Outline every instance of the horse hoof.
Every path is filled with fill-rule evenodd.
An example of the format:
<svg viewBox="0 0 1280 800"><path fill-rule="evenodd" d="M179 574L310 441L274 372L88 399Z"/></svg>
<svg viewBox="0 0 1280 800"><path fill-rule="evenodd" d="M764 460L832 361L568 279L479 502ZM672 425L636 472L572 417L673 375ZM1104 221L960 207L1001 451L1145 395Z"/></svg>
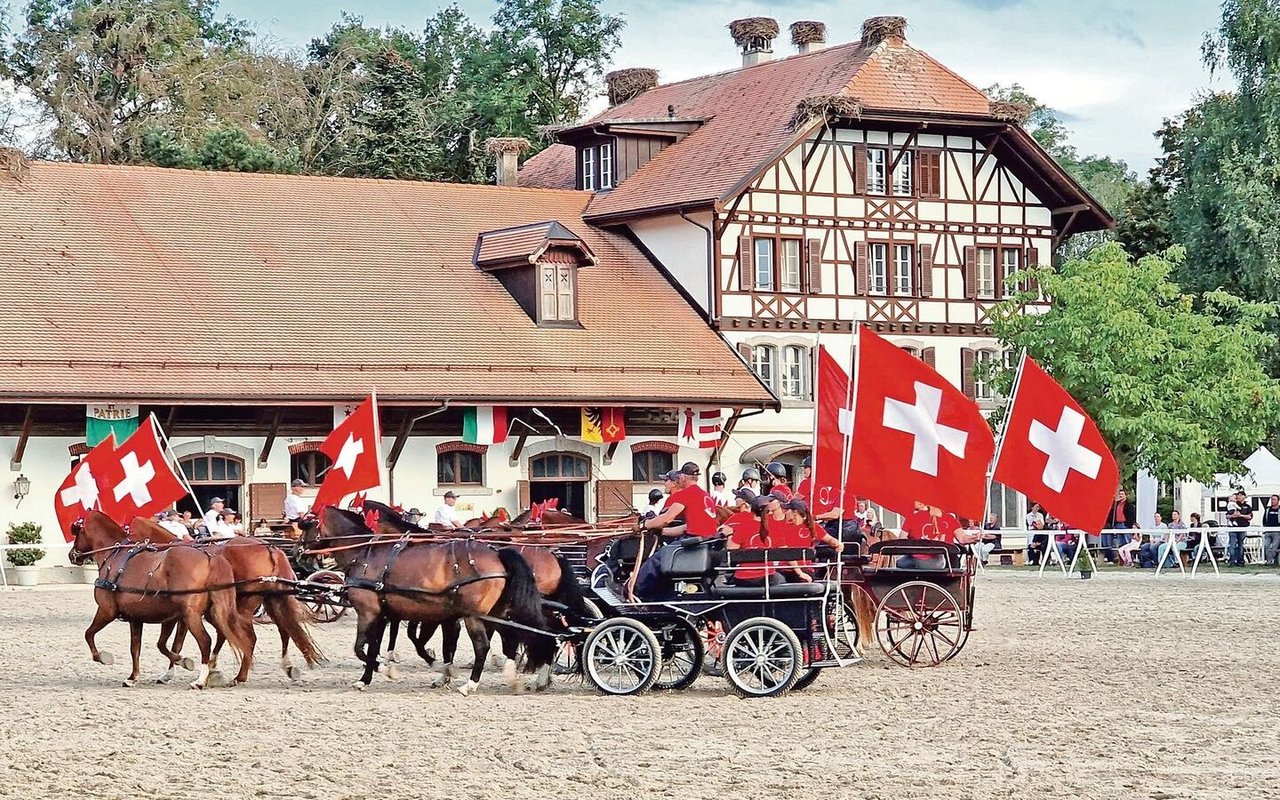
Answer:
<svg viewBox="0 0 1280 800"><path fill-rule="evenodd" d="M475 692L478 687L478 682L468 680L463 686L457 688L456 691L465 697L469 696Z"/></svg>
<svg viewBox="0 0 1280 800"><path fill-rule="evenodd" d="M434 664L436 660L436 655L435 651L431 649L428 649L424 651L423 659L429 666Z"/></svg>
<svg viewBox="0 0 1280 800"><path fill-rule="evenodd" d="M114 665L114 657L111 653L102 652L93 658L95 662L109 666Z"/></svg>
<svg viewBox="0 0 1280 800"><path fill-rule="evenodd" d="M173 672L172 669L162 674L155 679L155 684L167 684L173 679Z"/></svg>
<svg viewBox="0 0 1280 800"><path fill-rule="evenodd" d="M293 681L297 681L300 680L302 673L301 669L295 665L290 665L286 670L286 674L289 679Z"/></svg>
<svg viewBox="0 0 1280 800"><path fill-rule="evenodd" d="M191 657L183 657L179 663L179 666L188 671L194 671L196 668L196 662Z"/></svg>
<svg viewBox="0 0 1280 800"><path fill-rule="evenodd" d="M122 682L122 686L125 688L131 688L136 686L137 681L132 679L127 679Z"/></svg>
<svg viewBox="0 0 1280 800"><path fill-rule="evenodd" d="M390 680L396 680L399 676L398 671L394 664L389 663L378 666L378 672Z"/></svg>
<svg viewBox="0 0 1280 800"><path fill-rule="evenodd" d="M195 681L189 684L189 688L193 690L203 690L206 685L198 681Z"/></svg>
<svg viewBox="0 0 1280 800"><path fill-rule="evenodd" d="M352 688L358 691L363 691L367 688L368 684L367 684L361 680L358 680L352 684Z"/></svg>
<svg viewBox="0 0 1280 800"><path fill-rule="evenodd" d="M490 657L491 664L496 668L500 668L504 666L506 659L504 655L500 654L495 654Z"/></svg>
<svg viewBox="0 0 1280 800"><path fill-rule="evenodd" d="M227 682L224 676L218 671L210 671L205 683L206 686L210 688L216 688L227 685Z"/></svg>
<svg viewBox="0 0 1280 800"><path fill-rule="evenodd" d="M392 650L387 652L386 657L386 662L398 662L401 660L399 656L396 652Z"/></svg>

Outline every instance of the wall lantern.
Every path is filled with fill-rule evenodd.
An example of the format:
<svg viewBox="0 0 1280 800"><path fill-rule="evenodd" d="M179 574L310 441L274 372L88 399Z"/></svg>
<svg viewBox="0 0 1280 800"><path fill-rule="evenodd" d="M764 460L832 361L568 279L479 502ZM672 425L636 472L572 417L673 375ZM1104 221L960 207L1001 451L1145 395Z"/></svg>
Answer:
<svg viewBox="0 0 1280 800"><path fill-rule="evenodd" d="M14 498L20 502L23 499L30 493L30 480L21 474L14 480L14 489L15 491Z"/></svg>

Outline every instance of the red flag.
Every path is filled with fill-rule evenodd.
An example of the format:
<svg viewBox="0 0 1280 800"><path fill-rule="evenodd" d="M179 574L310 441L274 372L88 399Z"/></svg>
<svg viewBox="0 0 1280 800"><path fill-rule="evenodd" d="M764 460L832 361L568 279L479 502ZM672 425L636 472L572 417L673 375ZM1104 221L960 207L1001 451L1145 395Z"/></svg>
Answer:
<svg viewBox="0 0 1280 800"><path fill-rule="evenodd" d="M858 500L846 481L844 456L850 430L851 384L848 375L824 347L819 347L815 402L816 408L815 445L812 477L801 485L814 514L827 513L837 506L851 513L844 515L850 518ZM842 482L846 485L843 500L840 495Z"/></svg>
<svg viewBox="0 0 1280 800"><path fill-rule="evenodd" d="M73 540L72 524L81 519L90 511L95 509L104 510L109 516L116 517L112 510L114 506L105 490L104 470L115 448L114 432L110 434L75 465L54 495L55 514L65 539L69 542Z"/></svg>
<svg viewBox="0 0 1280 800"><path fill-rule="evenodd" d="M161 444L154 417L150 417L104 462L102 510L123 526L137 516L150 516L169 507L175 502L188 494L187 488L176 472L165 448Z"/></svg>
<svg viewBox="0 0 1280 800"><path fill-rule="evenodd" d="M332 460L312 507L314 513L328 505L337 505L347 495L380 486L378 417L375 397L370 396L331 432L319 449Z"/></svg>
<svg viewBox="0 0 1280 800"><path fill-rule="evenodd" d="M973 519L981 518L985 505L986 474L994 449L994 440L986 422L975 403L931 367L863 326L859 338L854 427L851 448L850 487L858 494L904 516L912 512L916 501Z"/></svg>
<svg viewBox="0 0 1280 800"><path fill-rule="evenodd" d="M1005 426L1003 442L994 473L995 480L1023 493L1068 526L1095 533L1102 530L1119 486L1119 475L1116 461L1094 422L1075 400L1033 360L1024 354L1019 377Z"/></svg>
<svg viewBox="0 0 1280 800"><path fill-rule="evenodd" d="M679 443L683 446L707 449L716 447L720 443L722 436L721 409L716 408L706 408L684 407L680 411L679 432Z"/></svg>

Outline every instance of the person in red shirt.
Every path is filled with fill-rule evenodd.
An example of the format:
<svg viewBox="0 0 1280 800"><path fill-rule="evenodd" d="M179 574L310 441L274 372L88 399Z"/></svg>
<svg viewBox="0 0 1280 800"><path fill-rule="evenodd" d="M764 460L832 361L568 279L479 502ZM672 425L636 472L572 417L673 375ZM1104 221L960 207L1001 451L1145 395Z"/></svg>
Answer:
<svg viewBox="0 0 1280 800"><path fill-rule="evenodd" d="M747 489L737 489L732 492L734 498L733 513L720 525L718 532L731 540L739 531L749 531L758 526L759 518L752 511L752 503L758 496L754 491Z"/></svg>
<svg viewBox="0 0 1280 800"><path fill-rule="evenodd" d="M657 530L664 539L679 540L693 537L708 539L715 536L718 528L714 501L708 492L699 485L700 469L696 463L688 462L681 467L677 480L678 488L668 499L661 514L653 518L640 522L643 530ZM663 549L683 546L682 541L673 541L656 550L637 571L634 589L637 596L647 600L661 599L662 583L659 567L661 562L658 556ZM684 518L684 525L670 526L679 516Z"/></svg>
<svg viewBox="0 0 1280 800"><path fill-rule="evenodd" d="M722 530L727 529L731 532L725 546L729 550L757 550L774 546L768 530L768 508L770 504L768 497L754 496L750 503L739 493L751 490L738 490L739 502L749 506L750 510L746 512L737 512L722 525ZM742 564L734 570L734 581L735 585L756 586L782 581L774 565L765 563ZM736 520L742 514L748 521L740 522Z"/></svg>
<svg viewBox="0 0 1280 800"><path fill-rule="evenodd" d="M959 520L954 515L920 502L916 502L914 512L904 521L902 529L908 539L940 541L954 544L967 545L981 539L981 533L964 531ZM898 558L897 567L903 569L942 569L946 567L946 558L942 555L931 555L909 554Z"/></svg>
<svg viewBox="0 0 1280 800"><path fill-rule="evenodd" d="M813 499L810 497L811 489L812 465L811 457L806 456L801 462L802 476L794 490L794 495L809 502Z"/></svg>
<svg viewBox="0 0 1280 800"><path fill-rule="evenodd" d="M787 476L786 468L781 462L773 461L766 465L765 469L770 481L770 491L772 492L780 490L784 492L784 502L792 497L794 493L789 484Z"/></svg>
<svg viewBox="0 0 1280 800"><path fill-rule="evenodd" d="M825 545L831 547L838 553L843 550L843 543L818 526L810 511L809 504L800 497L794 497L782 506L786 514L786 519L792 526L791 533L794 537L794 543L787 546L815 548L819 545Z"/></svg>

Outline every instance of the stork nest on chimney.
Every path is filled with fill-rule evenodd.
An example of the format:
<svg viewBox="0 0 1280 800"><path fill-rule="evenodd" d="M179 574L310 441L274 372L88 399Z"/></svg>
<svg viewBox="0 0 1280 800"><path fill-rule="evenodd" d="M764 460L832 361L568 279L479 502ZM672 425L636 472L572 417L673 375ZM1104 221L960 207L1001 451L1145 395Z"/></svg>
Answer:
<svg viewBox="0 0 1280 800"><path fill-rule="evenodd" d="M766 17L750 17L732 21L728 26L731 35L737 45L744 48L751 43L753 39L761 38L771 40L777 37L780 31L779 23L774 19Z"/></svg>
<svg viewBox="0 0 1280 800"><path fill-rule="evenodd" d="M836 118L860 119L863 108L861 103L857 98L839 94L812 96L801 101L798 105L789 125L794 132L816 119L824 119L828 120Z"/></svg>
<svg viewBox="0 0 1280 800"><path fill-rule="evenodd" d="M0 174L4 174L16 181L21 182L27 174L29 167L28 161L20 149L8 147L0 147Z"/></svg>
<svg viewBox="0 0 1280 800"><path fill-rule="evenodd" d="M1009 101L989 101L989 111L992 117L1004 121L1022 125L1026 122L1032 112L1032 108L1029 104Z"/></svg>
<svg viewBox="0 0 1280 800"><path fill-rule="evenodd" d="M819 21L797 21L790 24L791 41L794 46L800 46L806 44L824 43L827 39L826 25Z"/></svg>
<svg viewBox="0 0 1280 800"><path fill-rule="evenodd" d="M864 47L877 45L890 37L896 37L904 39L907 25L906 18L899 16L881 16L870 18L864 21L862 28L862 43Z"/></svg>
<svg viewBox="0 0 1280 800"><path fill-rule="evenodd" d="M485 140L485 150L490 156L495 156L508 153L522 154L531 148L531 144L527 139L520 137L496 137Z"/></svg>
<svg viewBox="0 0 1280 800"><path fill-rule="evenodd" d="M614 71L607 73L604 78L608 89L608 99L611 106L626 102L656 86L658 81L658 71L651 68L629 68Z"/></svg>

